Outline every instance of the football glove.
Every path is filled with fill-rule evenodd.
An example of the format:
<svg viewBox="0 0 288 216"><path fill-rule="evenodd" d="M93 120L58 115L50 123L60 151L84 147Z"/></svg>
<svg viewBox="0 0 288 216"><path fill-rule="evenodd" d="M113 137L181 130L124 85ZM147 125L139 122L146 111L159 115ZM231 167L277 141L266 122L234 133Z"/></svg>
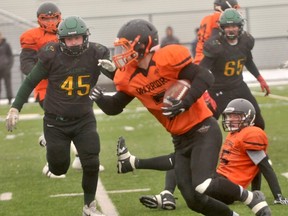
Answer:
<svg viewBox="0 0 288 216"><path fill-rule="evenodd" d="M208 106L210 110L215 111L216 111L217 107L217 105L215 101L210 95L208 92L209 91L205 91L203 95L203 97L207 106Z"/></svg>
<svg viewBox="0 0 288 216"><path fill-rule="evenodd" d="M89 96L89 97L91 100L96 102L98 100L103 96L103 90L99 87L95 85L91 90Z"/></svg>
<svg viewBox="0 0 288 216"><path fill-rule="evenodd" d="M257 79L260 84L262 91L263 92L265 92L266 90L265 96L268 96L270 93L270 89L268 85L264 79L260 74L257 78Z"/></svg>
<svg viewBox="0 0 288 216"><path fill-rule="evenodd" d="M19 119L19 113L18 109L14 108L10 108L10 109L7 115L6 120L6 127L9 132L12 132L15 128L16 130L16 125Z"/></svg>
<svg viewBox="0 0 288 216"><path fill-rule="evenodd" d="M166 116L170 118L173 118L186 110L186 108L185 108L183 103L182 100L178 100L171 97L167 97L166 99L170 102L171 102L172 106L170 107L161 107L162 111L162 113L165 117Z"/></svg>
<svg viewBox="0 0 288 216"><path fill-rule="evenodd" d="M109 60L105 59L99 59L98 62L98 66L100 66L106 70L110 72L114 72L116 69L116 67L114 63Z"/></svg>
<svg viewBox="0 0 288 216"><path fill-rule="evenodd" d="M287 205L288 205L288 199L282 196L284 195L281 194L276 195L278 196L278 198L274 200L274 204Z"/></svg>

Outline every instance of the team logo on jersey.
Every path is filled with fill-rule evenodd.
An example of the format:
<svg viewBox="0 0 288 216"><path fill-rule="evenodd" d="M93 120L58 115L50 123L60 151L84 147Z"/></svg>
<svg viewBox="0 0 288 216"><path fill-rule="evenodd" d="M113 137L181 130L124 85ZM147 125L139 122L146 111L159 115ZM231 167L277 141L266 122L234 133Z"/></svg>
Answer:
<svg viewBox="0 0 288 216"><path fill-rule="evenodd" d="M135 90L139 93L138 94L142 95L146 93L148 93L156 89L161 87L166 84L169 80L163 77L161 77L157 80L155 80L140 88L138 88Z"/></svg>
<svg viewBox="0 0 288 216"><path fill-rule="evenodd" d="M201 133L205 133L209 130L210 126L208 125L203 125L202 127L197 130L197 132Z"/></svg>
<svg viewBox="0 0 288 216"><path fill-rule="evenodd" d="M50 46L49 46L47 50L51 51L52 52L56 51L55 50L55 49L52 45Z"/></svg>

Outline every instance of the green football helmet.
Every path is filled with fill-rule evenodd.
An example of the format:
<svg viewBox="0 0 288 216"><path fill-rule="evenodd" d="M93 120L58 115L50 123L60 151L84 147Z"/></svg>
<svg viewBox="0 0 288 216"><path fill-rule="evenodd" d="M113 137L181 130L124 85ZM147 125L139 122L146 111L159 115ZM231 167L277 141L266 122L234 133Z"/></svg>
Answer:
<svg viewBox="0 0 288 216"><path fill-rule="evenodd" d="M244 22L244 20L242 16L236 9L230 8L224 11L220 17L219 22L220 28L223 33L227 38L232 40L240 36L243 30ZM227 34L225 35L224 30L225 27L230 25L234 25L239 26L239 30L238 35L231 34Z"/></svg>
<svg viewBox="0 0 288 216"><path fill-rule="evenodd" d="M89 44L88 38L90 34L89 30L82 18L75 16L70 16L66 18L59 24L57 35L59 40L60 46L62 52L68 55L75 56L77 56L81 54L88 48ZM78 36L80 35L83 36L83 43L82 45L72 46L66 46L65 42L65 38L69 37Z"/></svg>

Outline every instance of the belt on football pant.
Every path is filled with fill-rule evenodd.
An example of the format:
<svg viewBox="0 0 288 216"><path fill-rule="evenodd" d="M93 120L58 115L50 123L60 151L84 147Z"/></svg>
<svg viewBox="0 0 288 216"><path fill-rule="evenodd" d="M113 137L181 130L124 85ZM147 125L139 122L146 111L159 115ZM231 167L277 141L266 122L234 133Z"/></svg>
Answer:
<svg viewBox="0 0 288 216"><path fill-rule="evenodd" d="M46 116L49 118L57 120L55 121L60 121L64 122L77 120L78 119L82 117L66 117L62 116L49 113L45 113L45 117Z"/></svg>

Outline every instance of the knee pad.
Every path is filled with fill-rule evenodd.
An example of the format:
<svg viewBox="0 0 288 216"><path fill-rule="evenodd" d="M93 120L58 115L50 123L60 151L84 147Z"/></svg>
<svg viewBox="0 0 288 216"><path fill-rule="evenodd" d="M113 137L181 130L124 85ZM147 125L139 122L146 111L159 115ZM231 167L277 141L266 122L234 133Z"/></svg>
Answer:
<svg viewBox="0 0 288 216"><path fill-rule="evenodd" d="M212 180L212 178L209 178L207 179L202 183L198 185L195 189L195 190L201 194L204 194L207 189L209 186Z"/></svg>
<svg viewBox="0 0 288 216"><path fill-rule="evenodd" d="M99 170L100 161L99 163L99 157L98 155L94 155L89 158L86 158L81 160L82 166L84 172L98 172Z"/></svg>
<svg viewBox="0 0 288 216"><path fill-rule="evenodd" d="M62 164L58 163L59 164L51 162L50 164L49 162L49 168L50 172L54 174L55 175L61 175L66 174L69 168L69 163L65 162L67 163L60 163Z"/></svg>

